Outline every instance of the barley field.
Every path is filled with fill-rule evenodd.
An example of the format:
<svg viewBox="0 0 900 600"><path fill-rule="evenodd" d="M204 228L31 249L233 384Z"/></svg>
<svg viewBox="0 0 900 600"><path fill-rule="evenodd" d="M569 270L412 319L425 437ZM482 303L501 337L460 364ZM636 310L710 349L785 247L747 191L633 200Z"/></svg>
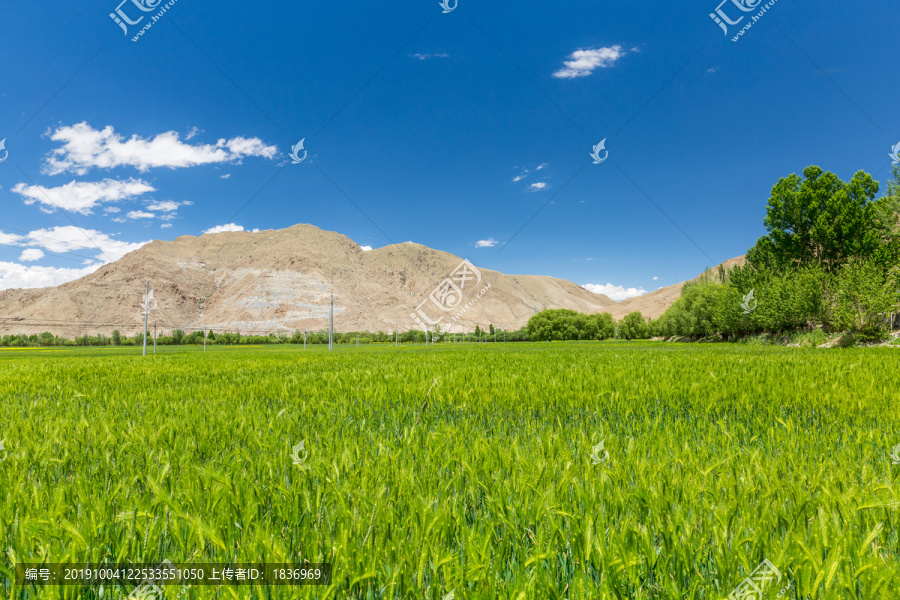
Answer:
<svg viewBox="0 0 900 600"><path fill-rule="evenodd" d="M763 563L777 570L759 584L764 598L873 599L900 598L900 459L894 460L900 440L900 352L891 348L822 350L756 346L608 342L604 343L486 344L318 349L290 347L169 348L145 359L135 349L0 350L0 598L126 598L134 587L44 587L15 583L15 563L70 562L153 563L328 562L333 568L330 586L166 587L167 598L472 599L726 599Z"/></svg>

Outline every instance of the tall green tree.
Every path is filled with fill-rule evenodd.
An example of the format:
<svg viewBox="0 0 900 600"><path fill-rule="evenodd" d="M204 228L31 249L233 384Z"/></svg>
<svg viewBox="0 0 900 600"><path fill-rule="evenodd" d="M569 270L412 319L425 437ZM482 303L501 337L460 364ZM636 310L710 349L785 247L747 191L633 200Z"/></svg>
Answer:
<svg viewBox="0 0 900 600"><path fill-rule="evenodd" d="M878 182L865 172L858 171L849 182L842 181L839 177L816 166L810 166L803 171L804 179L795 174L779 180L772 190L764 223L768 232L748 253L748 261L756 268L775 268L781 270L798 266L816 265L828 272L834 272L851 259L867 259L875 256L886 241L895 236L886 223L895 222L898 214L892 202L884 199L874 200L879 188Z"/></svg>

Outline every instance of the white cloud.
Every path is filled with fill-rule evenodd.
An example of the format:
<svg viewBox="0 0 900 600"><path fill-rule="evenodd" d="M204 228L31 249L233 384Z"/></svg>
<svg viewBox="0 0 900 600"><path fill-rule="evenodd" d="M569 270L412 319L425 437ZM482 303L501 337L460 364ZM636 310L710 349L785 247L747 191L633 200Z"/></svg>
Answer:
<svg viewBox="0 0 900 600"><path fill-rule="evenodd" d="M158 216L153 213L146 212L142 211L131 211L126 214L126 218L131 219L154 218Z"/></svg>
<svg viewBox="0 0 900 600"><path fill-rule="evenodd" d="M96 230L82 229L72 226L59 226L48 229L34 230L22 238L20 245L36 246L55 253L61 253L89 249L97 251L96 259L105 262L114 261L150 242L129 243L114 239L108 235Z"/></svg>
<svg viewBox="0 0 900 600"><path fill-rule="evenodd" d="M708 68L706 71L706 72L711 74L716 73L719 69L719 67L717 65L716 67Z"/></svg>
<svg viewBox="0 0 900 600"><path fill-rule="evenodd" d="M225 174L220 176L221 179L226 179L226 180L231 178L231 174Z"/></svg>
<svg viewBox="0 0 900 600"><path fill-rule="evenodd" d="M512 181L514 182L518 182L527 177L527 173L525 174L523 174L515 176Z"/></svg>
<svg viewBox="0 0 900 600"><path fill-rule="evenodd" d="M30 248L23 251L19 257L19 260L25 262L31 262L36 261L41 259L45 256L44 252L39 249Z"/></svg>
<svg viewBox="0 0 900 600"><path fill-rule="evenodd" d="M171 223L166 223L162 225L161 224L161 229L165 229L170 228L174 225Z"/></svg>
<svg viewBox="0 0 900 600"><path fill-rule="evenodd" d="M24 239L23 236L1 232L0 233L0 244L7 245L18 245L20 241Z"/></svg>
<svg viewBox="0 0 900 600"><path fill-rule="evenodd" d="M224 232L240 232L245 231L245 227L232 223L228 223L230 224L221 225L210 228L202 231L201 235L206 234L212 234Z"/></svg>
<svg viewBox="0 0 900 600"><path fill-rule="evenodd" d="M85 215L92 214L92 209L99 204L106 202L114 202L133 198L146 193L155 191L154 187L142 180L133 178L125 181L106 179L100 182L73 182L53 188L36 185L17 184L11 191L23 196L25 205L29 205L40 202L42 211L52 213L56 208ZM105 212L117 212L112 209Z"/></svg>
<svg viewBox="0 0 900 600"><path fill-rule="evenodd" d="M592 292L605 295L611 299L618 302L630 298L642 295L648 292L642 288L627 288L609 283L604 285L594 284L584 284L582 287Z"/></svg>
<svg viewBox="0 0 900 600"><path fill-rule="evenodd" d="M177 202L173 201L154 201L147 205L147 210L168 212L175 211L181 205Z"/></svg>
<svg viewBox="0 0 900 600"><path fill-rule="evenodd" d="M531 184L529 187L530 191L539 191L547 189L550 186L545 182L538 182Z"/></svg>
<svg viewBox="0 0 900 600"><path fill-rule="evenodd" d="M361 246L361 248L362 250L367 252L372 250L372 247L367 245L365 246Z"/></svg>
<svg viewBox="0 0 900 600"><path fill-rule="evenodd" d="M21 264L9 262L0 262L0 290L19 288L36 288L59 285L85 276L95 271L103 265L97 264L80 269L33 266L26 266Z"/></svg>
<svg viewBox="0 0 900 600"><path fill-rule="evenodd" d="M492 238L487 239L489 240L481 240L477 241L475 245L477 248L484 247L495 247L498 242Z"/></svg>
<svg viewBox="0 0 900 600"><path fill-rule="evenodd" d="M536 170L541 170L549 166L545 163L543 164L542 164L537 167L536 166Z"/></svg>
<svg viewBox="0 0 900 600"><path fill-rule="evenodd" d="M121 212L121 209L117 207L105 207L104 210L105 213L117 213Z"/></svg>
<svg viewBox="0 0 900 600"><path fill-rule="evenodd" d="M193 126L190 131L186 134L185 139L185 140L189 140L193 138L200 133L202 133L205 131Z"/></svg>
<svg viewBox="0 0 900 600"><path fill-rule="evenodd" d="M216 144L191 145L181 141L177 132L168 131L147 139L134 135L128 139L115 132L112 125L98 131L86 122L77 124L58 128L50 136L51 140L62 143L61 147L53 150L45 160L44 173L54 175L69 172L83 175L93 168L111 168L123 166L133 166L143 173L154 167L178 168L217 163L239 163L242 158L255 156L271 159L278 153L277 147L264 144L259 138L243 138L219 139Z"/></svg>
<svg viewBox="0 0 900 600"><path fill-rule="evenodd" d="M651 279L654 281L658 280L660 278L657 276L655 276Z"/></svg>
<svg viewBox="0 0 900 600"><path fill-rule="evenodd" d="M616 61L626 53L619 44L614 46L595 49L581 49L574 52L569 56L569 60L564 61L564 67L552 75L557 78L571 79L590 76L596 68L606 68L614 65Z"/></svg>
<svg viewBox="0 0 900 600"><path fill-rule="evenodd" d="M427 54L416 53L408 56L415 58L419 60L426 60L432 58L432 57L437 58L448 58L449 54L445 53L441 53Z"/></svg>

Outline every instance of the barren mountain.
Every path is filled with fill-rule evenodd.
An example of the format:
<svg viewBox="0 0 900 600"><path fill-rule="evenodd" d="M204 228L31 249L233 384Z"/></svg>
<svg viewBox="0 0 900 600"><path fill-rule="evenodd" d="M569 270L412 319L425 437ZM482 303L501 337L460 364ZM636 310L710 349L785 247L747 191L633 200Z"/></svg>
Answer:
<svg viewBox="0 0 900 600"><path fill-rule="evenodd" d="M634 310L656 318L678 297L682 283L619 303L564 280L545 276L507 275L465 263L459 257L409 242L367 251L345 236L308 225L297 225L286 229L255 232L234 232L180 237L171 242L157 240L80 279L52 288L0 291L0 333L35 333L47 331L68 337L119 330L128 335L143 329L143 300L148 279L152 292L150 319L165 334L177 328L185 330L239 331L243 334L325 330L333 294L336 331L412 329L438 326L441 331L473 331L476 325L512 330L524 326L537 309L566 308L586 313L611 312L617 319Z"/></svg>
<svg viewBox="0 0 900 600"><path fill-rule="evenodd" d="M143 330L143 299L147 279L152 289L150 323L157 322L161 331L206 329L252 333L325 329L333 293L336 331L424 328L413 319L436 321L442 331L472 331L476 325L515 329L524 325L536 309L564 308L593 313L615 306L616 302L564 280L543 276L509 275L464 264L459 257L409 242L367 251L345 236L308 225L297 225L286 229L255 232L234 232L180 237L171 242L155 241L81 279L52 288L0 291L0 329L4 333L34 333L45 331L68 336L103 333L118 329L127 334Z"/></svg>

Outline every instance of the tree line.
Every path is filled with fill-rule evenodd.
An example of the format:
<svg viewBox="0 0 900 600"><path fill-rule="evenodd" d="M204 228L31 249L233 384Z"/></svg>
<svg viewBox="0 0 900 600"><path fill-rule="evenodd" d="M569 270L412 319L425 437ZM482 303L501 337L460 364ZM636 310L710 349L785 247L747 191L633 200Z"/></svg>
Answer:
<svg viewBox="0 0 900 600"><path fill-rule="evenodd" d="M155 341L157 345L167 346L180 345L203 345L205 336L207 345L244 345L301 344L328 344L328 331L301 331L270 333L264 335L244 334L237 332L220 332L197 330L188 333L178 328L169 335L158 336ZM101 334L77 336L71 339L46 332L39 334L8 334L0 337L0 347L100 346L143 346L143 332L136 332L130 337L116 330L109 335ZM496 329L490 324L486 330L477 325L474 332L464 333L430 333L428 339L433 343L518 342L529 341L526 329L511 331ZM383 332L353 331L333 334L334 344L371 344L375 343L388 344L397 342L395 332ZM399 343L425 343L426 332L419 330L408 330L399 332ZM154 343L153 335L148 335L148 346Z"/></svg>
<svg viewBox="0 0 900 600"><path fill-rule="evenodd" d="M799 331L844 332L864 340L886 339L900 309L900 165L895 166L885 194L878 199L879 183L861 170L848 182L813 165L804 170L802 178L795 174L777 181L768 200L764 222L767 232L747 253L746 265L707 274L698 281L686 284L679 299L661 317L656 327L660 335L697 338L718 337L729 339L756 334L782 334Z"/></svg>
<svg viewBox="0 0 900 600"><path fill-rule="evenodd" d="M656 320L645 321L639 313L631 313L617 324L608 313L586 315L566 310L549 310L536 315L528 322L528 332L534 340L639 339L653 337L679 337L695 339L735 339L758 334L781 335L797 332L847 333L847 339L884 340L900 318L900 165L895 166L885 194L878 199L879 184L867 173L859 172L846 182L814 165L805 169L802 178L795 174L779 180L772 190L763 222L767 231L747 253L746 264L703 274L698 280L684 284L680 298Z"/></svg>

